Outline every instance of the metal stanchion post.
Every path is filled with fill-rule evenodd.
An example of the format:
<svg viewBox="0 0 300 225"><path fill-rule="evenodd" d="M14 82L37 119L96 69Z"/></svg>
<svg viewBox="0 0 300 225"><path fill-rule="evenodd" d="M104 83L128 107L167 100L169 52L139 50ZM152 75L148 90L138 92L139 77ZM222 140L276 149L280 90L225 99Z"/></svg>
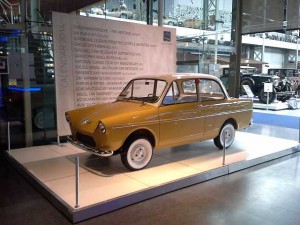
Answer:
<svg viewBox="0 0 300 225"><path fill-rule="evenodd" d="M76 203L75 208L79 208L80 207L79 204L79 157L76 157L76 171L75 176L76 182L75 180L76 184Z"/></svg>
<svg viewBox="0 0 300 225"><path fill-rule="evenodd" d="M223 140L223 163L221 164L225 165L225 159L226 153L225 155L226 149L226 133L224 130L223 134L223 138L222 136Z"/></svg>
<svg viewBox="0 0 300 225"><path fill-rule="evenodd" d="M299 119L299 128L298 126L299 132L299 144L300 142L300 116Z"/></svg>
<svg viewBox="0 0 300 225"><path fill-rule="evenodd" d="M267 92L267 111L269 108L269 92Z"/></svg>
<svg viewBox="0 0 300 225"><path fill-rule="evenodd" d="M60 136L57 136L57 144L60 145L61 145L60 140Z"/></svg>
<svg viewBox="0 0 300 225"><path fill-rule="evenodd" d="M8 151L10 152L11 147L10 134L10 123L8 120L8 126L7 130L8 130L7 135L8 137L7 136L8 140Z"/></svg>

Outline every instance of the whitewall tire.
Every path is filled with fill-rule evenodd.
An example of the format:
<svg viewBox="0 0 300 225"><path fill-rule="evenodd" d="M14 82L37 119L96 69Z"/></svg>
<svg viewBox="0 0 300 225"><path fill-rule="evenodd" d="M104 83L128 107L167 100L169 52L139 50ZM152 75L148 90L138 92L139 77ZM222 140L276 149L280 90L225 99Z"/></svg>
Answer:
<svg viewBox="0 0 300 225"><path fill-rule="evenodd" d="M124 153L121 153L121 159L124 166L133 171L135 170L139 170L144 168L148 165L151 160L153 153L153 147L149 141L149 140L142 138L138 138L140 139L136 139L130 143Z"/></svg>
<svg viewBox="0 0 300 225"><path fill-rule="evenodd" d="M224 143L224 134L225 136L225 144L226 148L229 148L232 144L234 140L235 136L235 130L234 126L230 123L225 123L225 124L222 128L219 135L215 138L214 137L214 142L217 148L218 147L219 149L223 149Z"/></svg>

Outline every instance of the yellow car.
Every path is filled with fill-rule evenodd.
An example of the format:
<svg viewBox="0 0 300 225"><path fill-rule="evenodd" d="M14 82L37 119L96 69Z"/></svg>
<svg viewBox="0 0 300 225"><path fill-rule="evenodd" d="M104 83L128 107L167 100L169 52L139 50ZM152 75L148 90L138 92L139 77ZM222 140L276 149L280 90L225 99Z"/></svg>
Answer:
<svg viewBox="0 0 300 225"><path fill-rule="evenodd" d="M70 142L84 149L100 156L108 156L120 154L122 163L130 170L140 170L147 166L152 157L153 149L158 149L186 144L193 142L214 139L214 143L218 148L223 149L224 139L226 148L233 144L236 130L248 127L252 121L253 104L251 99L237 99L229 97L220 80L214 76L202 74L176 74L170 75L139 77L130 81L114 102L98 104L93 106L76 109L65 113L66 119L70 126L72 136L68 138Z"/></svg>

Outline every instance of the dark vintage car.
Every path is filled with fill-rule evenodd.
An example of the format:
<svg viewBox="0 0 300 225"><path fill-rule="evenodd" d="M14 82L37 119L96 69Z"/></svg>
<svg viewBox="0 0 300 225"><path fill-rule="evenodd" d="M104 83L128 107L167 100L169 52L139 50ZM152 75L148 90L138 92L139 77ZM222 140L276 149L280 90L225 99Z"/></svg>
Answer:
<svg viewBox="0 0 300 225"><path fill-rule="evenodd" d="M252 121L252 98L238 99L229 97L220 80L214 76L200 74L178 74L176 75L146 76L131 80L115 101L110 103L97 104L93 106L75 109L65 113L66 119L70 126L71 134L69 141L77 146L100 156L108 156L120 154L122 163L130 170L140 170L147 166L152 157L153 149L160 149L204 140L213 139L216 146L222 150L225 138L225 147L229 147L234 142L235 131L249 126Z"/></svg>
<svg viewBox="0 0 300 225"><path fill-rule="evenodd" d="M271 75L253 74L255 75L246 76L242 76L240 84L241 84L241 94L245 94L245 90L243 89L243 85L248 85L251 89L254 95L258 97L260 102L265 103L265 104L274 102L275 100L276 99L280 101L284 102L290 99L295 93L292 88L292 84L290 82L287 78L280 79L280 77L275 75ZM272 83L273 85L273 91L269 93L269 101L267 95L267 94L264 90L264 84L266 83Z"/></svg>
<svg viewBox="0 0 300 225"><path fill-rule="evenodd" d="M266 75L262 74L257 74L255 67L245 67L241 66L240 75L241 75L240 80L240 94L245 95L246 93L242 85L248 85L252 91L254 95L258 97L259 101L262 103L267 104L267 94L264 90L264 83L273 83L273 92L269 93L269 103L273 103L276 99L284 102L290 99L295 93L293 86L294 86L289 79L290 78L282 77L280 78L279 76L270 74ZM221 79L226 88L228 88L229 76L229 67L223 69L221 72Z"/></svg>

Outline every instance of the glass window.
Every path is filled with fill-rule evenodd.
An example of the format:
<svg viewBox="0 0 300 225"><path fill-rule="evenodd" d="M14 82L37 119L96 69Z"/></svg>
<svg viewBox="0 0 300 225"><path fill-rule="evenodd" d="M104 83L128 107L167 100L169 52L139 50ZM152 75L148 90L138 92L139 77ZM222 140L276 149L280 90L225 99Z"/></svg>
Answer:
<svg viewBox="0 0 300 225"><path fill-rule="evenodd" d="M192 80L184 80L182 83L182 87L183 95L179 96L178 102L181 103L197 102L198 101L196 91L196 80L194 79L190 79Z"/></svg>
<svg viewBox="0 0 300 225"><path fill-rule="evenodd" d="M198 83L199 95L201 101L202 101L221 100L225 98L225 96L222 89L219 84L215 81L213 80L203 79Z"/></svg>
<svg viewBox="0 0 300 225"><path fill-rule="evenodd" d="M178 87L176 82L173 82L168 91L163 101L163 104L166 105L174 104L175 103L175 99L178 99L179 93Z"/></svg>
<svg viewBox="0 0 300 225"><path fill-rule="evenodd" d="M196 94L196 86L194 78L193 80L187 80L182 82L182 89L184 94Z"/></svg>
<svg viewBox="0 0 300 225"><path fill-rule="evenodd" d="M161 95L166 85L165 81L156 80L152 79L137 79L139 80L134 80L130 82L127 86L121 93L118 98L118 100L134 100L147 102L152 103L157 101Z"/></svg>
<svg viewBox="0 0 300 225"><path fill-rule="evenodd" d="M97 4L93 4L93 6L88 6L80 10L80 15L85 16L101 18L110 19L129 20L146 21L146 1L125 0L104 0L106 1L102 1Z"/></svg>

